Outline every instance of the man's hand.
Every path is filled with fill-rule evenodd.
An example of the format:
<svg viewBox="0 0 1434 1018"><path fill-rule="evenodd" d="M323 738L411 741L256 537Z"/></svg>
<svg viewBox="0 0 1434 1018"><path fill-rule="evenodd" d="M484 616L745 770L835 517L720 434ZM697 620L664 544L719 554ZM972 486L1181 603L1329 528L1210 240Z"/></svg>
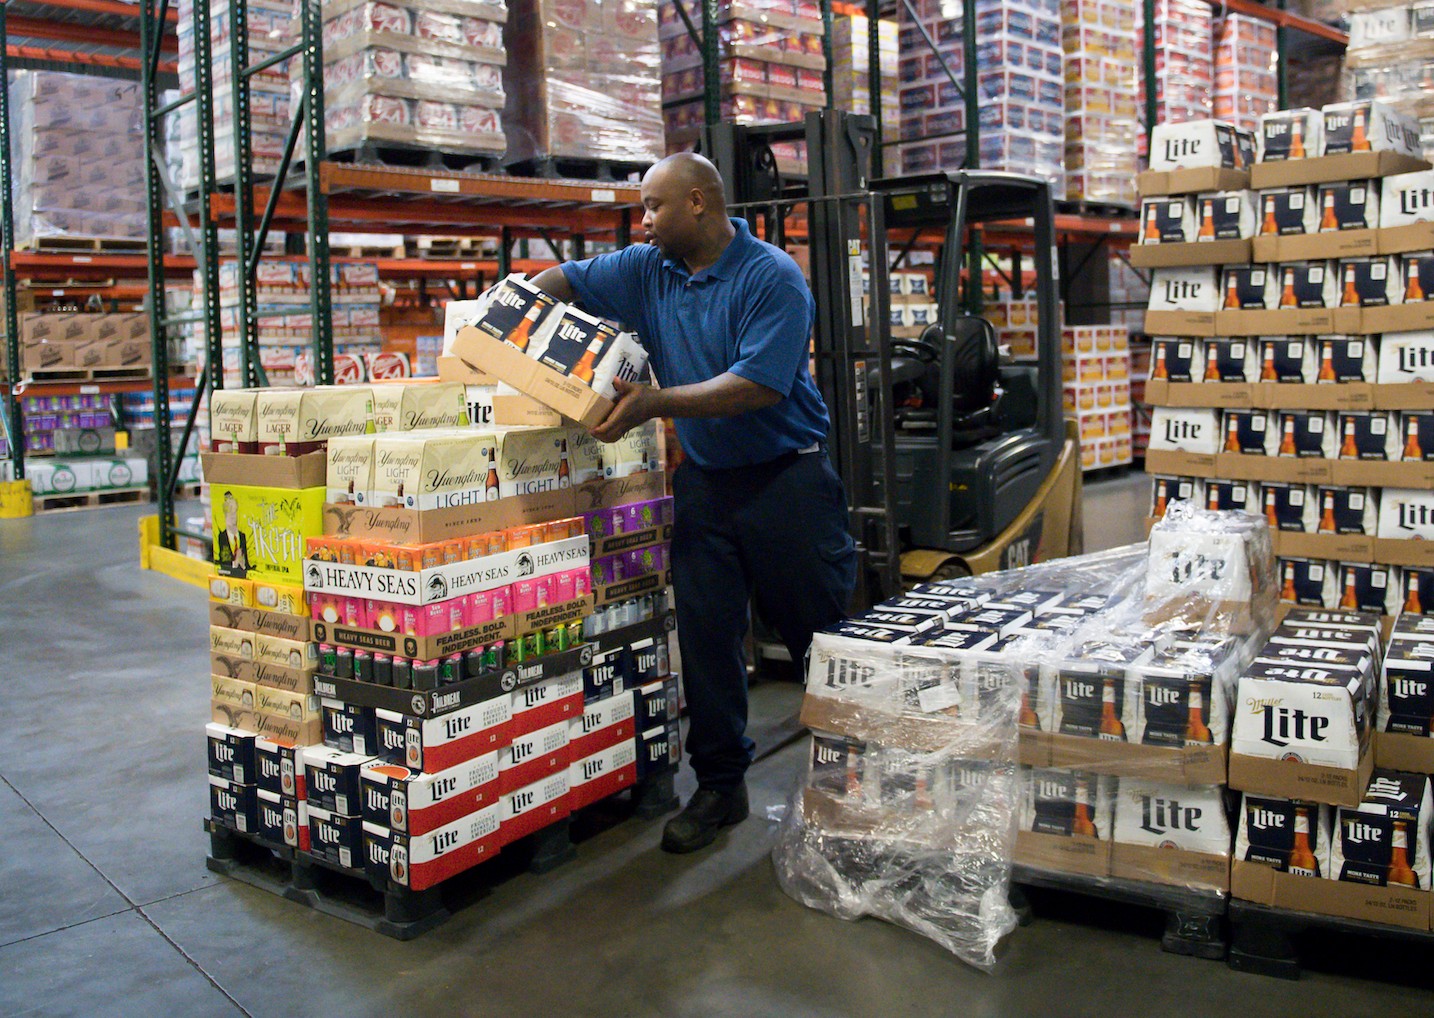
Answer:
<svg viewBox="0 0 1434 1018"><path fill-rule="evenodd" d="M631 383L622 379L614 379L614 387L618 394L618 399L613 409L605 420L591 430L591 434L601 442L610 443L618 441L631 429L660 414L657 391L650 386Z"/></svg>

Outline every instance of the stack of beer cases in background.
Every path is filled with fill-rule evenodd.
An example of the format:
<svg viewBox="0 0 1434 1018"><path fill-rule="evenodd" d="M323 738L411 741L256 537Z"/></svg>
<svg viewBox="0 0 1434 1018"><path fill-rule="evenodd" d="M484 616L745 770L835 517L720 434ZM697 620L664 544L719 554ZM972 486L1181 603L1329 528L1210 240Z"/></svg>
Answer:
<svg viewBox="0 0 1434 1018"><path fill-rule="evenodd" d="M869 20L863 15L833 11L833 100L835 107L859 114L871 114L870 53ZM898 70L898 25L894 20L880 19L877 25L880 69L879 94L881 107L883 141L894 141L899 137L901 123ZM899 174L899 152L893 145L884 154L886 176Z"/></svg>
<svg viewBox="0 0 1434 1018"><path fill-rule="evenodd" d="M1215 118L1252 131L1258 127L1261 116L1278 110L1278 90L1276 72L1276 28L1272 23L1246 15L1229 13L1220 20L1214 47L1215 87L1213 97L1213 114Z"/></svg>
<svg viewBox="0 0 1434 1018"><path fill-rule="evenodd" d="M824 36L821 6L810 0L721 0L717 7L722 120L746 125L799 122L807 112L826 106ZM662 0L657 9L662 50L662 94L668 152L690 150L699 138L704 122L701 44L687 31L688 20L700 30L703 18L696 0ZM781 165L795 169L804 166L805 155L802 143L784 143L773 147ZM681 2L687 21L677 10Z"/></svg>
<svg viewBox="0 0 1434 1018"><path fill-rule="evenodd" d="M917 338L929 326L937 323L939 310L931 284L930 273L914 271L896 271L888 274L890 293L888 302L892 338ZM869 285L869 274L863 274L864 286Z"/></svg>
<svg viewBox="0 0 1434 1018"><path fill-rule="evenodd" d="M1131 460L1131 426L1130 351L1127 331L1121 326L1067 326L1062 332L1064 395L1067 416L1077 421L1080 435L1083 469L1090 470L1129 464Z"/></svg>
<svg viewBox="0 0 1434 1018"><path fill-rule="evenodd" d="M271 385L312 384L312 378L303 378L302 364L311 350L310 282L308 261L264 257L257 267L258 338L260 362ZM379 314L380 296L376 263L344 262L330 267L336 381L345 384L383 376ZM227 260L220 265L221 310L220 314L226 386L242 385L240 367L238 264ZM199 294L202 280L196 273L194 287Z"/></svg>
<svg viewBox="0 0 1434 1018"><path fill-rule="evenodd" d="M1284 599L1303 605L1394 613L1404 606L1415 611L1434 595L1434 562L1428 549L1431 514L1430 426L1434 426L1434 306L1426 300L1434 236L1434 175L1418 157L1414 125L1379 103L1362 103L1268 115L1261 124L1261 161L1250 169L1253 190L1208 147L1222 128L1208 123L1156 129L1177 156L1168 172L1143 175L1142 244L1133 250L1132 261L1157 268L1146 328L1156 337L1147 397L1156 407L1147 470L1156 476L1153 515L1159 515L1171 497L1195 498L1208 506L1262 512L1275 528Z"/></svg>
<svg viewBox="0 0 1434 1018"><path fill-rule="evenodd" d="M1166 521L1146 545L957 581L925 585L814 637L801 720L813 730L811 770L774 853L780 881L799 900L846 915L871 913L902 923L910 904L889 888L923 883L892 877L959 858L963 875L981 873L966 817L995 832L1017 828L1013 860L1033 871L1162 886L1172 893L1197 892L1210 906L1228 891L1231 838L1223 796L1231 701L1235 680L1271 630L1277 606L1272 555L1262 522L1193 510L1194 522ZM967 957L972 904L984 887L978 880L920 902L925 916L940 918L922 931ZM986 838L985 848L999 869L1010 861Z"/></svg>
<svg viewBox="0 0 1434 1018"><path fill-rule="evenodd" d="M1428 930L1430 926L1430 868L1431 808L1429 773L1434 767L1430 727L1431 628L1427 615L1400 615L1386 644L1378 614L1294 608L1240 680L1230 772L1232 786L1243 791L1232 880L1235 897L1258 904Z"/></svg>
<svg viewBox="0 0 1434 1018"><path fill-rule="evenodd" d="M1392 3L1369 0L1348 5L1349 36L1345 60L1349 72L1340 83L1346 100L1382 99L1418 121L1421 131L1421 146L1426 157L1434 154L1434 94L1426 69L1434 54L1434 22L1427 7L1417 2Z"/></svg>
<svg viewBox="0 0 1434 1018"><path fill-rule="evenodd" d="M1060 5L1054 0L979 0L976 4L981 167L1028 173L1050 180L1054 198L1064 198L1065 84ZM953 11L939 0L900 7L902 171L909 174L960 168L965 162L965 101L946 68L962 79L962 18L958 4ZM938 52L933 53L924 36L934 40Z"/></svg>
<svg viewBox="0 0 1434 1018"><path fill-rule="evenodd" d="M1214 76L1213 57L1213 14L1211 8L1200 0L1154 0L1156 71L1157 88L1155 116L1149 119L1158 124L1170 124L1210 117L1212 110ZM1144 93L1145 81L1141 76L1141 123L1146 122L1145 105L1149 100ZM1148 140L1142 132L1140 139L1140 155L1149 155ZM1137 40L1143 45L1144 21L1137 20Z"/></svg>
<svg viewBox="0 0 1434 1018"><path fill-rule="evenodd" d="M1066 197L1073 201L1134 205L1138 139L1137 23L1141 11L1135 0L1076 0L1062 4L1062 36L1065 55L1065 141Z"/></svg>

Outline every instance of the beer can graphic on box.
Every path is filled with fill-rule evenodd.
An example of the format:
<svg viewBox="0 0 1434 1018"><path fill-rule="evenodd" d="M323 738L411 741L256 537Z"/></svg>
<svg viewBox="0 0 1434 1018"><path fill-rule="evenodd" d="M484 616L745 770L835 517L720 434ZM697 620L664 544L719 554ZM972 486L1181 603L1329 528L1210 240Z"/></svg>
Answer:
<svg viewBox="0 0 1434 1018"><path fill-rule="evenodd" d="M1382 180L1380 227L1391 228L1427 222L1434 222L1434 170L1422 170L1413 172L1388 176Z"/></svg>
<svg viewBox="0 0 1434 1018"><path fill-rule="evenodd" d="M1432 812L1429 776L1376 768L1359 807L1337 807L1335 811L1329 876L1333 879L1379 886L1401 886L1427 891L1431 884L1430 841Z"/></svg>
<svg viewBox="0 0 1434 1018"><path fill-rule="evenodd" d="M1186 338L1158 337L1152 341L1152 354L1151 379L1175 382L1190 382L1199 380L1199 375L1200 345L1198 341Z"/></svg>
<svg viewBox="0 0 1434 1018"><path fill-rule="evenodd" d="M1148 306L1149 310L1157 311L1214 312L1221 308L1221 296L1218 286L1218 269L1210 267L1181 268L1157 269L1153 275Z"/></svg>
<svg viewBox="0 0 1434 1018"><path fill-rule="evenodd" d="M1189 196L1169 196L1143 199L1141 211L1141 229L1139 242L1143 244L1161 244L1195 242L1197 227L1195 215L1195 201Z"/></svg>
<svg viewBox="0 0 1434 1018"><path fill-rule="evenodd" d="M1274 309L1279 306L1279 273L1264 265L1234 265L1223 268L1222 278L1222 310L1259 310Z"/></svg>
<svg viewBox="0 0 1434 1018"><path fill-rule="evenodd" d="M1231 833L1225 809L1223 789L1218 786L1186 787L1122 776L1115 805L1114 841L1119 844L1176 849L1189 852L1228 857L1231 849Z"/></svg>
<svg viewBox="0 0 1434 1018"><path fill-rule="evenodd" d="M1316 157L1323 153L1323 113L1319 110L1306 107L1261 115L1257 133L1259 161L1263 163L1295 160Z"/></svg>
<svg viewBox="0 0 1434 1018"><path fill-rule="evenodd" d="M1385 257L1343 258L1337 263L1340 283L1339 307L1376 307L1402 302L1403 288L1400 284L1397 260Z"/></svg>
<svg viewBox="0 0 1434 1018"><path fill-rule="evenodd" d="M1378 716L1378 729L1385 732L1423 736L1434 736L1434 672L1434 638L1412 639L1395 632L1385 655Z"/></svg>
<svg viewBox="0 0 1434 1018"><path fill-rule="evenodd" d="M1108 842L1113 836L1115 799L1118 787L1118 778L1088 772L1048 768L1022 768L1024 775L1020 829L1034 833L1068 837L1084 837Z"/></svg>
<svg viewBox="0 0 1434 1018"><path fill-rule="evenodd" d="M1245 793L1242 797L1236 833L1234 860L1262 864L1293 875L1320 878L1328 875L1328 860L1331 831L1331 808L1321 804Z"/></svg>
<svg viewBox="0 0 1434 1018"><path fill-rule="evenodd" d="M1195 201L1196 230L1195 241L1200 242L1250 238L1256 235L1257 223L1251 192L1242 190L1199 194Z"/></svg>
<svg viewBox="0 0 1434 1018"><path fill-rule="evenodd" d="M1380 182L1376 180L1353 180L1323 183L1317 186L1317 198L1320 210L1319 232L1331 232L1356 229L1374 229L1379 226Z"/></svg>
<svg viewBox="0 0 1434 1018"><path fill-rule="evenodd" d="M1434 331L1387 333L1381 337L1379 347L1379 366L1376 381L1380 384L1397 384L1434 381Z"/></svg>
<svg viewBox="0 0 1434 1018"><path fill-rule="evenodd" d="M1434 539L1434 492L1412 489L1385 488L1382 493L1377 537L1387 539Z"/></svg>
<svg viewBox="0 0 1434 1018"><path fill-rule="evenodd" d="M1267 189L1259 192L1260 223L1258 234L1265 236L1295 236L1316 233L1319 226L1319 211L1316 199L1316 189L1308 185Z"/></svg>
<svg viewBox="0 0 1434 1018"><path fill-rule="evenodd" d="M1278 308L1319 309L1339 306L1340 293L1337 288L1338 277L1331 264L1324 261L1304 261L1278 264L1272 268L1279 276L1279 289Z"/></svg>
<svg viewBox="0 0 1434 1018"><path fill-rule="evenodd" d="M1263 410L1227 410L1222 413L1222 438L1219 451L1252 455L1272 455L1274 451L1270 443L1269 413Z"/></svg>
<svg viewBox="0 0 1434 1018"><path fill-rule="evenodd" d="M1149 448L1155 450L1168 450L1210 455L1221 451L1220 411L1216 410L1158 407L1153 410Z"/></svg>
<svg viewBox="0 0 1434 1018"><path fill-rule="evenodd" d="M1247 672L1239 681L1232 735L1232 751L1244 755L1276 760L1288 760L1335 768L1354 769L1359 765L1364 731L1372 721L1372 690L1364 675L1339 673L1333 681L1325 682L1263 676Z"/></svg>
<svg viewBox="0 0 1434 1018"><path fill-rule="evenodd" d="M1325 155L1378 151L1395 152L1417 157L1422 154L1419 126L1415 119L1378 100L1349 102L1324 106Z"/></svg>
<svg viewBox="0 0 1434 1018"><path fill-rule="evenodd" d="M1180 123L1160 123L1155 126L1150 141L1150 169L1160 171L1211 167L1218 168L1237 168L1242 165L1239 147L1233 127L1227 123L1211 120L1202 120Z"/></svg>
<svg viewBox="0 0 1434 1018"><path fill-rule="evenodd" d="M1155 475L1152 479L1152 497L1149 515L1155 518L1162 518L1170 503L1174 501L1189 501L1203 505L1204 495L1204 480L1200 478Z"/></svg>

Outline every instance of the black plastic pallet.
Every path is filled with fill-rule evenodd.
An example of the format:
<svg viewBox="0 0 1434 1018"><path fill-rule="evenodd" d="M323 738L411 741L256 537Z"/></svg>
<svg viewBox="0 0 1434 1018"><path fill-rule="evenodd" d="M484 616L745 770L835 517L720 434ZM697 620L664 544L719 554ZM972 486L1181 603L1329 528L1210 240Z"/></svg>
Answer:
<svg viewBox="0 0 1434 1018"><path fill-rule="evenodd" d="M1223 921L1229 906L1228 898L1220 892L1193 890L1189 888L1105 877L1101 878L1053 872L1019 864L1013 867L1012 880L1014 884L1043 888L1144 907L1162 912L1165 917L1165 928L1161 942L1162 949L1169 953L1211 960L1225 959L1227 945Z"/></svg>
<svg viewBox="0 0 1434 1018"><path fill-rule="evenodd" d="M557 157L550 156L507 163L506 171L513 175L552 179L568 179L622 182L630 180L634 175L641 176L651 166L651 162Z"/></svg>
<svg viewBox="0 0 1434 1018"><path fill-rule="evenodd" d="M389 881L382 887L372 883L364 870L345 868L307 853L217 824L205 817L204 828L210 835L210 850L205 862L208 870L399 941L412 940L444 924L455 914L487 896L495 886L520 873L545 874L576 858L577 844L628 819L650 820L678 807L672 771L642 778L633 788L590 805L557 822L507 846L492 859L423 891L413 891Z"/></svg>
<svg viewBox="0 0 1434 1018"><path fill-rule="evenodd" d="M407 146L390 142L361 142L354 145L327 152L326 157L328 161L361 165L485 173L502 172L501 158L495 155L444 152L419 146Z"/></svg>
<svg viewBox="0 0 1434 1018"><path fill-rule="evenodd" d="M1301 962L1296 937L1305 932L1323 932L1411 942L1434 948L1434 932L1308 912L1287 910L1240 900L1229 902L1229 920L1233 931L1227 963L1231 969L1298 981L1301 974Z"/></svg>

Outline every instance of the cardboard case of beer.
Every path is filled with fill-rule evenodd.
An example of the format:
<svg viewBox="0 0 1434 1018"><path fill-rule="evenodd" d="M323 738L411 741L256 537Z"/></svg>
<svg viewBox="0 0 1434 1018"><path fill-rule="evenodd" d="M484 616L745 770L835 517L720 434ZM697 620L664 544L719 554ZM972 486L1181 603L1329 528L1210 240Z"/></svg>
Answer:
<svg viewBox="0 0 1434 1018"><path fill-rule="evenodd" d="M258 781L255 763L255 732L234 728L210 722L206 727L209 774L237 784L254 784Z"/></svg>
<svg viewBox="0 0 1434 1018"><path fill-rule="evenodd" d="M1062 769L1020 767L1021 800L1015 854L1015 861L1042 869L1102 877L1109 875L1111 843L1114 821L1114 806L1119 780L1115 777Z"/></svg>
<svg viewBox="0 0 1434 1018"><path fill-rule="evenodd" d="M1242 165L1235 129L1228 123L1210 120L1201 120L1182 123L1160 123L1155 126L1150 141L1150 170L1159 171L1212 167L1237 168Z"/></svg>
<svg viewBox="0 0 1434 1018"><path fill-rule="evenodd" d="M1379 732L1425 737L1434 735L1431 723L1434 718L1434 641L1403 636L1396 632L1389 644L1384 658L1378 717Z"/></svg>
<svg viewBox="0 0 1434 1018"><path fill-rule="evenodd" d="M1381 337L1379 345L1378 372L1376 380L1379 384L1404 384L1422 382L1434 382L1434 331L1388 333Z"/></svg>
<svg viewBox="0 0 1434 1018"><path fill-rule="evenodd" d="M1422 155L1419 126L1413 117L1398 111L1392 105L1376 100L1364 100L1355 102L1331 104L1324 107L1324 155L1330 155L1366 151L1380 152L1387 151L1417 157Z"/></svg>
<svg viewBox="0 0 1434 1018"><path fill-rule="evenodd" d="M426 890L496 855L503 843L501 804L495 804L460 818L449 825L420 834L396 832L370 822L363 822L364 867L370 879L384 887L388 881L415 891Z"/></svg>
<svg viewBox="0 0 1434 1018"><path fill-rule="evenodd" d="M451 824L470 814L496 804L500 794L497 752L490 752L442 772L426 774L403 767L374 761L361 767L362 814L366 822L389 828L393 831L419 835Z"/></svg>
<svg viewBox="0 0 1434 1018"><path fill-rule="evenodd" d="M1261 217L1259 232L1262 236L1301 236L1316 233L1320 223L1320 209L1316 199L1316 191L1308 186L1292 186L1262 190L1259 194Z"/></svg>
<svg viewBox="0 0 1434 1018"><path fill-rule="evenodd" d="M1337 807L1335 813L1328 877L1338 880L1382 886L1400 884L1427 892L1431 885L1430 837L1432 812L1429 776L1380 768L1374 771L1362 802L1356 807Z"/></svg>
<svg viewBox="0 0 1434 1018"><path fill-rule="evenodd" d="M322 533L322 512L325 488L290 489L214 483L211 487L214 561L219 574L240 578L268 579L287 584L302 584L305 536Z"/></svg>
<svg viewBox="0 0 1434 1018"><path fill-rule="evenodd" d="M1246 793L1242 796L1236 833L1234 860L1267 866L1283 873L1314 878L1326 876L1332 820L1332 808L1319 803Z"/></svg>
<svg viewBox="0 0 1434 1018"><path fill-rule="evenodd" d="M1141 220L1144 225L1140 237L1140 244L1162 244L1194 242L1196 238L1195 206L1189 195L1146 198L1142 203Z"/></svg>
<svg viewBox="0 0 1434 1018"><path fill-rule="evenodd" d="M1322 111L1306 107L1261 115L1257 135L1259 161L1263 163L1314 157L1323 154L1323 134L1324 120Z"/></svg>
<svg viewBox="0 0 1434 1018"><path fill-rule="evenodd" d="M372 762L372 758L323 746L311 746L302 751L307 787L307 800L311 805L345 816L360 816L362 803L361 770L365 764Z"/></svg>
<svg viewBox="0 0 1434 1018"><path fill-rule="evenodd" d="M1154 271L1147 311L1213 312L1220 310L1221 302L1217 279L1219 270L1213 267L1159 269Z"/></svg>
<svg viewBox="0 0 1434 1018"><path fill-rule="evenodd" d="M1152 414L1149 446L1150 450L1170 450L1202 455L1213 455L1221 449L1220 411L1211 409L1195 409L1156 407Z"/></svg>
<svg viewBox="0 0 1434 1018"><path fill-rule="evenodd" d="M211 817L218 824L243 833L256 833L258 824L257 785L239 783L211 774L209 778Z"/></svg>
<svg viewBox="0 0 1434 1018"><path fill-rule="evenodd" d="M371 385L375 432L404 432L437 428L468 427L472 422L469 414L466 387L463 383L433 381Z"/></svg>
<svg viewBox="0 0 1434 1018"><path fill-rule="evenodd" d="M412 770L428 773L442 772L500 748L511 740L512 700L505 694L434 717L423 718L382 709L375 710L377 740L380 746L404 745L402 764Z"/></svg>
<svg viewBox="0 0 1434 1018"><path fill-rule="evenodd" d="M578 809L599 801L635 784L637 779L636 743L630 738L574 760L569 769L570 799L571 808Z"/></svg>
<svg viewBox="0 0 1434 1018"><path fill-rule="evenodd" d="M1381 186L1378 181L1364 180L1321 183L1317 189L1320 220L1318 228L1320 232L1327 232L1360 229L1369 230L1377 228L1380 224L1379 210Z"/></svg>
<svg viewBox="0 0 1434 1018"><path fill-rule="evenodd" d="M1389 540L1434 540L1434 492L1412 489L1384 488L1381 496L1378 532L1378 538Z"/></svg>
<svg viewBox="0 0 1434 1018"><path fill-rule="evenodd" d="M1205 242L1251 238L1256 235L1258 226L1252 193L1244 190L1206 193L1198 196L1196 202L1196 242Z"/></svg>
<svg viewBox="0 0 1434 1018"><path fill-rule="evenodd" d="M1118 844L1156 848L1171 848L1186 852L1229 858L1231 834L1224 803L1223 790L1220 786L1187 787L1124 777L1119 782L1114 809L1114 841Z"/></svg>
<svg viewBox="0 0 1434 1018"><path fill-rule="evenodd" d="M306 802L282 795L260 787L256 793L258 809L258 835L272 843L286 845L306 851L310 850L310 830L308 822Z"/></svg>

